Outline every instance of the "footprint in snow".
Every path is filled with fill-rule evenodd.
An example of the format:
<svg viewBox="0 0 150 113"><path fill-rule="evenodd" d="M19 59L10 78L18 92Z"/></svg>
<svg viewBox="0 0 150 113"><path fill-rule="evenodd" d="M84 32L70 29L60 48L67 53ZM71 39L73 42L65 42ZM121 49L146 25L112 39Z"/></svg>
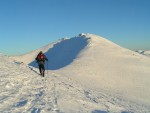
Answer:
<svg viewBox="0 0 150 113"><path fill-rule="evenodd" d="M19 102L14 105L14 107L21 107L26 105L28 101L27 100L23 100Z"/></svg>

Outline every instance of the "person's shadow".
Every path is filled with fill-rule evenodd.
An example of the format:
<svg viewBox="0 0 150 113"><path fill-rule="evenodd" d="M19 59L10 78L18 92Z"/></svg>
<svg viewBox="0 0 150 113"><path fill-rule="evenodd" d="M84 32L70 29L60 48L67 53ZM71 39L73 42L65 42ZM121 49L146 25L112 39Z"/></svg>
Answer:
<svg viewBox="0 0 150 113"><path fill-rule="evenodd" d="M96 110L92 111L92 113L108 113L108 112L100 110Z"/></svg>
<svg viewBox="0 0 150 113"><path fill-rule="evenodd" d="M74 37L74 38L62 40L59 42L55 44L54 45L53 47L48 50L45 54L48 59L48 63L46 60L45 64L46 62L46 69L51 70L56 70L64 67L72 63L73 61L83 49L87 46L88 42L88 39L90 38L86 38L82 37L80 38L78 37ZM37 68L39 66L35 65L35 61L32 61L29 65Z"/></svg>

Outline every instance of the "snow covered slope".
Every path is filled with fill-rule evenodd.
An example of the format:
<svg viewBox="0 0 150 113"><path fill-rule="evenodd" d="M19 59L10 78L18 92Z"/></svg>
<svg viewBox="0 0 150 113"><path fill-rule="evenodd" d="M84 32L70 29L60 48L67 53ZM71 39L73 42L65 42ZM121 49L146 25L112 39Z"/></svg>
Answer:
<svg viewBox="0 0 150 113"><path fill-rule="evenodd" d="M2 55L0 55L0 95L0 112L3 113L133 113L131 112L139 113L150 112L150 110L149 106L143 104L139 104L135 102L129 100L125 100L121 97L116 97L106 93L102 91L91 90L90 88L86 88L80 84L80 83L73 79L67 76L62 76L61 74L55 73L50 71L44 78L42 77L38 74L38 70L35 68L31 68L34 70L32 70L26 65L15 62L6 56Z"/></svg>
<svg viewBox="0 0 150 113"><path fill-rule="evenodd" d="M95 35L87 34L86 37L90 37L89 41L87 45L78 55L72 64L68 66L61 69L60 72L61 74L64 73L64 75L68 75L72 77L87 87L89 87L93 89L102 90L106 90L109 92L115 92L115 94L124 95L124 96L132 99L146 102L150 103L150 89L149 91L150 83L149 81L150 77L150 59L137 53L118 46L111 42Z"/></svg>
<svg viewBox="0 0 150 113"><path fill-rule="evenodd" d="M150 87L150 61L148 57L141 55L137 53L121 47L101 37L95 35L89 34L81 34L81 35L68 39L62 39L37 50L22 56L14 57L17 61L23 62L32 66L35 62L34 60L38 52L42 50L45 53L49 60L48 64L49 64L47 68L50 70L50 73L56 73L62 77L66 77L69 78L75 82L75 81L83 87L83 89L88 89L88 92L85 91L86 96L92 100L98 103L98 106L101 107L100 103L103 102L98 96L100 92L109 97L103 100L108 100L108 98L112 98L111 102L115 105L117 101L117 106L114 106L112 104L108 105L106 112L121 112L124 109L128 111L138 112L150 112ZM121 109L117 107L119 103L121 105ZM91 113L97 113L96 109ZM64 83L68 83L67 79ZM68 104L72 104L70 101ZM114 102L113 100L118 99ZM59 78L55 79L58 80ZM90 97L93 96L95 97ZM113 110L114 107L114 111Z"/></svg>

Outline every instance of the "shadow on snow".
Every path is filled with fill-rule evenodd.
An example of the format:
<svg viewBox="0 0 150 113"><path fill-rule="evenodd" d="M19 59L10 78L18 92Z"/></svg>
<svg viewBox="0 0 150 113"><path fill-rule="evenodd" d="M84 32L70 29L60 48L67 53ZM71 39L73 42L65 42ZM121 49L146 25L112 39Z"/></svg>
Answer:
<svg viewBox="0 0 150 113"><path fill-rule="evenodd" d="M99 110L96 110L92 111L92 113L107 113L109 112Z"/></svg>
<svg viewBox="0 0 150 113"><path fill-rule="evenodd" d="M72 63L73 61L82 50L87 46L88 42L88 38L81 37L83 38L74 37L74 38L62 40L59 42L53 45L53 47L48 50L45 54L48 59L48 62L44 62L46 63L46 69L51 70L56 70L64 67ZM29 65L37 68L38 67L37 63L35 66L35 61L34 61L29 64Z"/></svg>

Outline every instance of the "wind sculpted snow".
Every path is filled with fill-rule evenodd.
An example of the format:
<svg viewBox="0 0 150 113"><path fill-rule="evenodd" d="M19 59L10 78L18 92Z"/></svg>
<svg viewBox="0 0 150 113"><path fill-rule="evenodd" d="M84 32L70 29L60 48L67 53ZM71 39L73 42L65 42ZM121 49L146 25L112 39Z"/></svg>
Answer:
<svg viewBox="0 0 150 113"><path fill-rule="evenodd" d="M87 43L88 39L89 38L83 38L85 37L81 38L75 37L74 38L61 40L61 41L53 45L53 47L48 50L45 54L47 56L50 63L48 67L49 70L56 70L64 67L72 63L73 61L83 49L87 46L88 42ZM33 62L29 64L29 65L33 66L34 62L33 60Z"/></svg>

